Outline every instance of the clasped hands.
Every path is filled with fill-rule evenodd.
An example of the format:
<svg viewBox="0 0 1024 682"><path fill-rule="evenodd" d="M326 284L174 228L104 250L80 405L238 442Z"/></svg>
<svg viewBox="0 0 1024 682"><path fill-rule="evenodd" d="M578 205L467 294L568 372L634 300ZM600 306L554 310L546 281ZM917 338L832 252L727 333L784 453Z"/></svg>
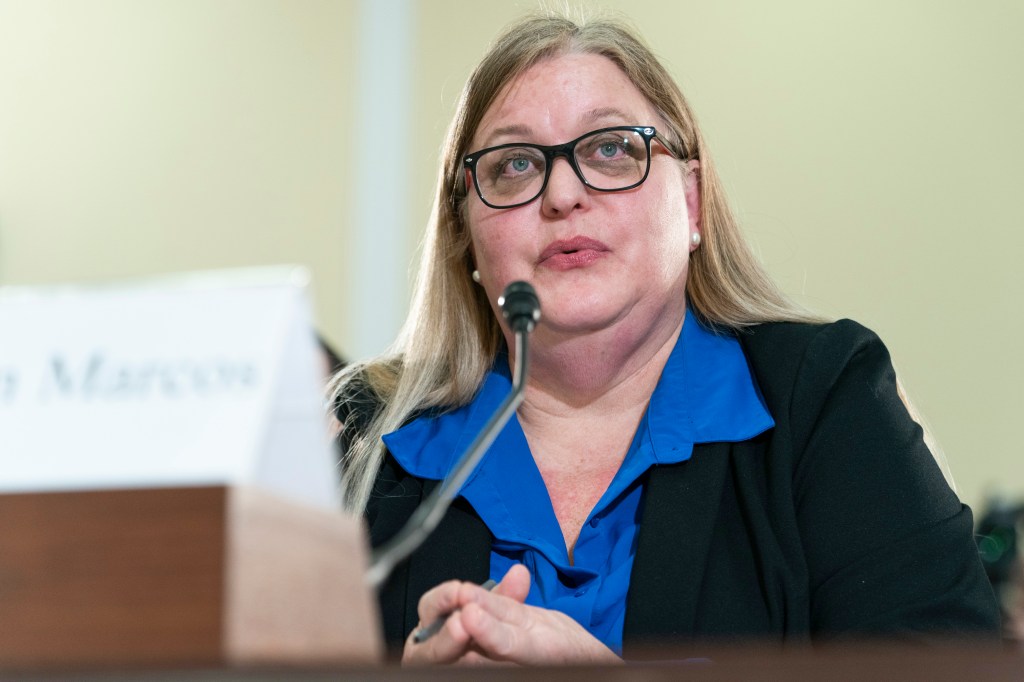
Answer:
<svg viewBox="0 0 1024 682"><path fill-rule="evenodd" d="M531 577L526 567L517 564L508 571L500 583L489 591L473 583L454 581L443 583L424 594L418 606L421 627L447 615L447 619L441 630L425 641L416 643L412 633L406 641L402 664L508 664L535 665L621 663L621 659L569 616L553 610L525 605Z"/></svg>

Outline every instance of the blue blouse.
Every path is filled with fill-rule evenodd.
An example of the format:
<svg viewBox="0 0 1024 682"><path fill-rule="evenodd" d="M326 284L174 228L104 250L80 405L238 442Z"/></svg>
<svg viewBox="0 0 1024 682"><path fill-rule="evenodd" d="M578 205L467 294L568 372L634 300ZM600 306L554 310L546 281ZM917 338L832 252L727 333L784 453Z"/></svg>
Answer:
<svg viewBox="0 0 1024 682"><path fill-rule="evenodd" d="M570 565L568 552L546 488L516 416L505 426L459 494L470 503L493 535L490 576L498 582L514 563L523 563L533 577L526 603L561 611L574 619L612 650L621 653L626 598L641 519L644 473L653 465L677 463L691 458L694 444L708 442L736 442L750 439L774 426L738 341L733 336L708 330L688 310L680 337L673 349L620 468L582 527ZM487 376L480 391L470 404L445 414L422 416L383 438L389 450L406 472L425 479L442 480L512 388L507 356L501 354Z"/></svg>

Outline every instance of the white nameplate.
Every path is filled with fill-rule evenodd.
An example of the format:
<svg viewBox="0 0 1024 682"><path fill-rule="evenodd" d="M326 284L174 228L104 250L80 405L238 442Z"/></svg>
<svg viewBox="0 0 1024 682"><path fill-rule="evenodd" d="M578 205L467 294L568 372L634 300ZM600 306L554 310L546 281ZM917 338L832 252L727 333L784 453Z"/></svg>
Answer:
<svg viewBox="0 0 1024 682"><path fill-rule="evenodd" d="M319 507L340 508L336 466L326 433L318 355L306 290L307 274L301 268L275 268L168 278L129 285L78 287L10 287L0 289L0 492L249 483Z"/></svg>

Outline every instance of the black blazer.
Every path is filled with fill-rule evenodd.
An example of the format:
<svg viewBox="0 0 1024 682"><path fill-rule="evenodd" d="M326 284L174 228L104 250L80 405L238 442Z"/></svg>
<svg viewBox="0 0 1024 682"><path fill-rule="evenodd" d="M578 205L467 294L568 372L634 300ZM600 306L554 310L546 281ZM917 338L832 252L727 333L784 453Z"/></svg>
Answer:
<svg viewBox="0 0 1024 682"><path fill-rule="evenodd" d="M886 348L872 332L846 319L830 325L779 323L757 325L738 336L776 425L774 429L746 442L700 444L686 462L652 468L646 475L641 527L625 613L624 652L628 656L635 647L694 639L751 637L790 641L856 636L999 633L999 612L973 542L971 513L950 489L896 391L895 377ZM424 546L394 572L380 593L386 640L398 648L418 622L417 605L422 594L442 581L454 578L482 582L488 578L491 534L472 508L460 497ZM435 483L410 476L388 454L366 513L374 546L394 535ZM371 410L354 400L355 412L342 406L339 417L355 430Z"/></svg>

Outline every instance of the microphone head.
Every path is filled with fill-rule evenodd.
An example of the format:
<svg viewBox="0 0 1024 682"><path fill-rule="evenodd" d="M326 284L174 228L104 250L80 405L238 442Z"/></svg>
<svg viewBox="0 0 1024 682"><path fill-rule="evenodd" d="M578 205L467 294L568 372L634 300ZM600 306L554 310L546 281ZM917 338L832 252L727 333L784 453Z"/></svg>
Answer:
<svg viewBox="0 0 1024 682"><path fill-rule="evenodd" d="M510 328L515 332L521 331L532 332L541 315L539 299L532 285L524 281L514 281L508 285L498 300L498 304Z"/></svg>

